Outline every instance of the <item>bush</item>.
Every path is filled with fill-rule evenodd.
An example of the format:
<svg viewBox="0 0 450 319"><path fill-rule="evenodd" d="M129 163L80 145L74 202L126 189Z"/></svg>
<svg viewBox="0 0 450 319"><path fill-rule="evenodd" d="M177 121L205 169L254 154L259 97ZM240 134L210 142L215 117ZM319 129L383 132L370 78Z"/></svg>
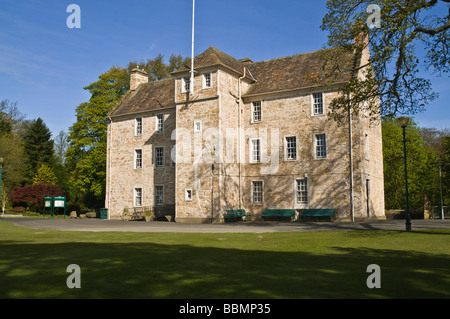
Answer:
<svg viewBox="0 0 450 319"><path fill-rule="evenodd" d="M22 187L15 187L11 192L8 199L13 203L13 206L24 206L33 209L38 210L42 210L44 206L44 196L65 196L65 193L60 187L43 183L39 183L28 186Z"/></svg>

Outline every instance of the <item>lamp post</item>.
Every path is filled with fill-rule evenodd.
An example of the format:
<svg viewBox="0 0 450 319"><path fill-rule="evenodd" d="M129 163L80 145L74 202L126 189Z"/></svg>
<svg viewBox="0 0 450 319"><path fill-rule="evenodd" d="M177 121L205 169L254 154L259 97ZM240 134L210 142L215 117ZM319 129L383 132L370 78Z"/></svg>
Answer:
<svg viewBox="0 0 450 319"><path fill-rule="evenodd" d="M2 206L3 208L2 203L1 191L2 181L2 171L4 159L3 157L0 157L0 211L1 209L3 214Z"/></svg>
<svg viewBox="0 0 450 319"><path fill-rule="evenodd" d="M397 119L398 123L403 130L403 138L404 160L405 179L406 197L406 231L411 231L411 225L409 207L409 199L408 188L407 171L407 167L406 146L406 132L405 130L407 126L409 121L409 117L401 117Z"/></svg>

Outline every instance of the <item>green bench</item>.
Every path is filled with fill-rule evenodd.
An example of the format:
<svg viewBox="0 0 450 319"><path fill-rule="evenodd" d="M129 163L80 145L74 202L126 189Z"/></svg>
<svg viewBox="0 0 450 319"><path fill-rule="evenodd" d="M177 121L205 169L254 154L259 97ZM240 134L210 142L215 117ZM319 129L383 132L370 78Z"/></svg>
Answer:
<svg viewBox="0 0 450 319"><path fill-rule="evenodd" d="M243 218L244 217L249 217L250 215L249 213L245 213L247 212L243 209L237 209L235 210L226 210L226 220L227 222L231 222L235 220L239 220Z"/></svg>
<svg viewBox="0 0 450 319"><path fill-rule="evenodd" d="M296 210L294 209L267 209L263 212L262 217L263 221L264 220L268 218L277 218L275 219L290 217L291 219L295 219L296 214Z"/></svg>
<svg viewBox="0 0 450 319"><path fill-rule="evenodd" d="M336 209L303 209L301 212L301 217L303 221L304 217L310 217L314 218L327 217L333 218L335 217Z"/></svg>

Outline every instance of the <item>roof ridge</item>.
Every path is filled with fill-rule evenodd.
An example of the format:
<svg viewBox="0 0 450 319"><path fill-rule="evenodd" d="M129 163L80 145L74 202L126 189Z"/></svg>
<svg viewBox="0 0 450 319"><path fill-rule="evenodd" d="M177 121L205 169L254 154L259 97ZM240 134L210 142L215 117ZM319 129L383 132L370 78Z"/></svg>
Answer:
<svg viewBox="0 0 450 319"><path fill-rule="evenodd" d="M299 53L286 56L275 58L263 60L255 62L248 64L250 65L267 62L277 60L284 59L292 57L304 55L316 53L320 51L326 51L334 48L322 48L324 49L320 49L307 52Z"/></svg>

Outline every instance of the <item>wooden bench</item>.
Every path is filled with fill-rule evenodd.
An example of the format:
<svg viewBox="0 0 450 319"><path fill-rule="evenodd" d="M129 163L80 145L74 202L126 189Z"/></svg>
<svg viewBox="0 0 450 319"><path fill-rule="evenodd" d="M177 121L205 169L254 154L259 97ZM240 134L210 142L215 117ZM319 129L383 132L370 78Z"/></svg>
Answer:
<svg viewBox="0 0 450 319"><path fill-rule="evenodd" d="M232 222L235 220L240 220L244 217L249 217L250 215L249 213L245 213L247 212L243 209L239 209L235 210L226 210L226 221L228 222Z"/></svg>
<svg viewBox="0 0 450 319"><path fill-rule="evenodd" d="M306 219L303 217L308 217L312 219L319 219L322 217L328 217L331 219L330 220L335 217L336 209L305 209L301 211L301 218L302 220Z"/></svg>
<svg viewBox="0 0 450 319"><path fill-rule="evenodd" d="M263 212L262 217L263 221L264 220L267 218L275 218L277 219L289 217L291 218L291 220L295 219L296 214L296 210L294 209L267 209Z"/></svg>

